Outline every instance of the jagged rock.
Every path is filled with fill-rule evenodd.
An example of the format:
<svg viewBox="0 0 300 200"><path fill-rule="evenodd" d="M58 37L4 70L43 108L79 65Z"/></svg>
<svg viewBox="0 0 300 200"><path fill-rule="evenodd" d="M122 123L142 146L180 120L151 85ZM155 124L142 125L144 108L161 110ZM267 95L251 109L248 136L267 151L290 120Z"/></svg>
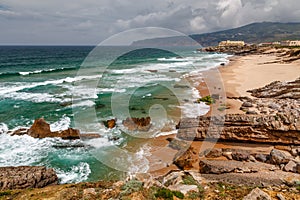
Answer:
<svg viewBox="0 0 300 200"><path fill-rule="evenodd" d="M37 138L55 137L59 137L63 139L80 139L80 134L79 130L75 129L69 128L66 130L61 131L51 132L50 127L50 125L42 118L34 120L34 123L29 130L21 129L16 131L11 134L14 135L22 135L27 134L32 137Z"/></svg>
<svg viewBox="0 0 300 200"><path fill-rule="evenodd" d="M22 166L20 167L1 167L0 170L0 189L3 190L21 189L34 188L41 188L50 185L54 185L58 184L58 178L54 170L52 169L47 169L44 167L38 167Z"/></svg>
<svg viewBox="0 0 300 200"><path fill-rule="evenodd" d="M130 131L149 131L149 130L151 127L151 118L149 117L145 117L147 118L128 118L122 122L125 127Z"/></svg>
<svg viewBox="0 0 300 200"><path fill-rule="evenodd" d="M250 157L250 152L242 150L239 150L232 152L232 159L238 161L248 161Z"/></svg>
<svg viewBox="0 0 300 200"><path fill-rule="evenodd" d="M266 193L258 188L255 188L255 189L251 191L248 195L243 198L243 200L272 200L272 198Z"/></svg>
<svg viewBox="0 0 300 200"><path fill-rule="evenodd" d="M273 149L270 154L270 159L271 163L276 165L287 164L289 161L293 159L291 155L287 152L275 149Z"/></svg>
<svg viewBox="0 0 300 200"><path fill-rule="evenodd" d="M208 150L208 152L205 152L205 157L208 158L217 158L222 156L222 150L220 149L211 149L213 150Z"/></svg>
<svg viewBox="0 0 300 200"><path fill-rule="evenodd" d="M255 157L256 160L261 162L266 163L268 160L270 156L271 155L261 154L256 154Z"/></svg>
<svg viewBox="0 0 300 200"><path fill-rule="evenodd" d="M266 86L261 88L248 91L249 92L253 95L252 96L260 98L276 98L280 99L282 98L299 99L300 97L300 78L299 78L294 81L290 82L283 82L277 81L273 82Z"/></svg>
<svg viewBox="0 0 300 200"><path fill-rule="evenodd" d="M295 173L296 172L296 168L297 164L295 162L291 161L290 160L286 166L285 164L284 171L290 172L294 172Z"/></svg>
<svg viewBox="0 0 300 200"><path fill-rule="evenodd" d="M245 108L253 107L253 104L250 102L244 102L242 105L242 107L247 107Z"/></svg>
<svg viewBox="0 0 300 200"><path fill-rule="evenodd" d="M173 163L178 167L181 169L186 170L192 169L194 166L194 165L198 163L199 159L199 157L197 153L193 148L194 147L190 147L186 150L182 151L180 151L175 155Z"/></svg>
<svg viewBox="0 0 300 200"><path fill-rule="evenodd" d="M27 134L32 137L37 138L55 137L59 137L63 139L80 139L80 135L79 130L77 130L70 128L66 130L62 131L52 132L51 133L50 126L42 117L41 119L37 119L28 131Z"/></svg>
<svg viewBox="0 0 300 200"><path fill-rule="evenodd" d="M269 170L276 169L273 165L262 163L245 162L233 161L227 161L213 160L215 161L209 160L200 160L199 165L199 167L200 173L207 174L214 174L235 173L254 173L263 170Z"/></svg>
<svg viewBox="0 0 300 200"><path fill-rule="evenodd" d="M111 129L115 127L116 125L116 119L112 119L105 121L104 124L106 127Z"/></svg>
<svg viewBox="0 0 300 200"><path fill-rule="evenodd" d="M201 141L205 139L218 139L232 141L242 141L262 143L289 144L300 144L300 122L298 113L287 112L277 116L267 115L269 116L261 115L228 114L224 116L201 116L195 119L187 118L182 119L177 127L179 128L177 137L186 140L196 140Z"/></svg>

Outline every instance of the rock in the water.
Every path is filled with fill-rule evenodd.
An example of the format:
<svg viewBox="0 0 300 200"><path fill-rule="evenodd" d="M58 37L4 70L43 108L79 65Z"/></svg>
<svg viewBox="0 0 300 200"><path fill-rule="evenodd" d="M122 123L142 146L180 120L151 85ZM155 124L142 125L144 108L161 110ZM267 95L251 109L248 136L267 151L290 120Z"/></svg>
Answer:
<svg viewBox="0 0 300 200"><path fill-rule="evenodd" d="M292 159L293 159L289 154L288 156L288 152L280 151L282 150L273 149L270 154L270 159L271 163L275 164L276 165L286 164Z"/></svg>
<svg viewBox="0 0 300 200"><path fill-rule="evenodd" d="M151 118L149 117L145 117L147 118L128 118L125 120L123 120L123 125L130 131L149 131L149 130L151 127Z"/></svg>
<svg viewBox="0 0 300 200"><path fill-rule="evenodd" d="M67 130L52 132L51 133L50 126L43 118L41 118L36 120L35 121L34 123L28 131L27 134L32 137L37 138L55 137L59 137L63 139L80 139L80 134L79 130L68 128Z"/></svg>
<svg viewBox="0 0 300 200"><path fill-rule="evenodd" d="M23 166L21 167L1 167L0 170L0 189L3 190L21 189L34 188L41 188L50 185L54 185L58 184L58 178L54 170L52 169L47 169L44 167L35 167Z"/></svg>
<svg viewBox="0 0 300 200"><path fill-rule="evenodd" d="M255 189L251 191L248 195L243 198L243 200L272 200L272 198L266 193L258 188L255 188Z"/></svg>
<svg viewBox="0 0 300 200"><path fill-rule="evenodd" d="M108 120L105 122L104 123L105 126L110 129L114 128L116 125L116 119L111 119L109 120Z"/></svg>
<svg viewBox="0 0 300 200"><path fill-rule="evenodd" d="M175 156L173 163L179 167L180 169L187 170L191 169L198 163L199 159L199 157L195 150L191 147L186 150L183 151L179 151Z"/></svg>

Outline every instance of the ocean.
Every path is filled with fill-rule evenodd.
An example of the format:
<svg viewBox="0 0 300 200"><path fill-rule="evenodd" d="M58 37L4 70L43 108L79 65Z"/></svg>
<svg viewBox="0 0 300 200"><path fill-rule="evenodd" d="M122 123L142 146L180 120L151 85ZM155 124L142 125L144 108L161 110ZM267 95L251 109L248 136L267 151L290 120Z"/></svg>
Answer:
<svg viewBox="0 0 300 200"><path fill-rule="evenodd" d="M199 96L198 91L194 88L199 82L189 83L188 77L217 66L228 61L228 55L196 52L195 47L172 47L167 50L151 48L114 47L66 46L1 46L0 51L0 166L44 166L55 169L58 175L60 183L73 183L103 179L107 180L125 178L129 173L146 172L149 168L149 163L144 159L145 155L150 153L149 147L140 147L129 153L127 145L139 138L150 138L165 134L176 133L175 124L183 117L196 117L209 111L206 105L193 103ZM51 124L51 131L64 130L71 127L80 129L81 133L95 133L101 135L99 139L69 141L56 138L35 139L28 136L10 136L6 132L24 127L30 127L35 120L42 117ZM151 116L153 126L148 132L128 132L121 122L128 117L146 117ZM111 119L117 119L117 127L113 129L106 129L102 122Z"/></svg>

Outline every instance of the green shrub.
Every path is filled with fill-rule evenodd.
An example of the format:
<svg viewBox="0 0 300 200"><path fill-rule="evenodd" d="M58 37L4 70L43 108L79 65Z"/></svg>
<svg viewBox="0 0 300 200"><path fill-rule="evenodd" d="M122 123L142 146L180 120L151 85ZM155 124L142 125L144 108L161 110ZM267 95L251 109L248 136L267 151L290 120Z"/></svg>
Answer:
<svg viewBox="0 0 300 200"><path fill-rule="evenodd" d="M11 195L11 191L4 191L0 192L0 198L2 196Z"/></svg>
<svg viewBox="0 0 300 200"><path fill-rule="evenodd" d="M172 191L168 189L164 188L160 188L160 190L159 188L155 194L155 197L158 198L162 198L166 200L173 200L173 196L175 196L180 199L183 199L184 197L184 196L181 192L177 191Z"/></svg>
<svg viewBox="0 0 300 200"><path fill-rule="evenodd" d="M188 185L198 185L197 181L190 175L187 175L183 177L183 184Z"/></svg>
<svg viewBox="0 0 300 200"><path fill-rule="evenodd" d="M142 190L143 186L143 183L139 181L135 180L130 180L121 187L122 192L121 193L122 196L131 194L135 192L137 192L141 190Z"/></svg>
<svg viewBox="0 0 300 200"><path fill-rule="evenodd" d="M208 105L214 104L216 102L215 99L214 100L211 96L208 96L201 98L197 100L197 103L203 102L207 104Z"/></svg>

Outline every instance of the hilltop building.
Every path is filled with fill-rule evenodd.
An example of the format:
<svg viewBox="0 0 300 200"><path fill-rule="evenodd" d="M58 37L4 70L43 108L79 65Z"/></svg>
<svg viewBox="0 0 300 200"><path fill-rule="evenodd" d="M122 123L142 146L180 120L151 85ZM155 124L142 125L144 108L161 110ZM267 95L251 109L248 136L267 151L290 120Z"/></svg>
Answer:
<svg viewBox="0 0 300 200"><path fill-rule="evenodd" d="M289 47L294 46L300 46L300 40L296 40L290 41L292 40L286 40L288 41L283 41L281 42L281 46L291 46Z"/></svg>
<svg viewBox="0 0 300 200"><path fill-rule="evenodd" d="M220 47L229 46L234 46L232 47L237 46L244 46L245 44L245 42L243 41L232 41L228 40L226 41L221 41L219 44Z"/></svg>

